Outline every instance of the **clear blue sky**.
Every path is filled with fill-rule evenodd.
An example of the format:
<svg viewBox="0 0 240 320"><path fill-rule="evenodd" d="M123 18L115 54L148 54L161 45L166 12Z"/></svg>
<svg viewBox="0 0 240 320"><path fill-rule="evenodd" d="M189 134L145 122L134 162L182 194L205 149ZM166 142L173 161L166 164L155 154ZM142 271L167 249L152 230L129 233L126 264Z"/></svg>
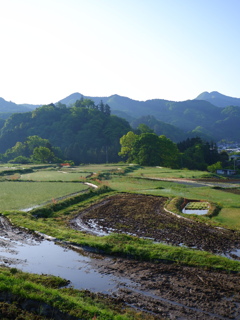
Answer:
<svg viewBox="0 0 240 320"><path fill-rule="evenodd" d="M0 97L18 103L33 103L38 104L55 102L75 92L90 96L106 96L117 94L139 100L144 100L157 98L180 101L194 98L203 91L218 91L229 96L240 97L240 42L239 38L240 26L240 0L234 0L0 0Z"/></svg>

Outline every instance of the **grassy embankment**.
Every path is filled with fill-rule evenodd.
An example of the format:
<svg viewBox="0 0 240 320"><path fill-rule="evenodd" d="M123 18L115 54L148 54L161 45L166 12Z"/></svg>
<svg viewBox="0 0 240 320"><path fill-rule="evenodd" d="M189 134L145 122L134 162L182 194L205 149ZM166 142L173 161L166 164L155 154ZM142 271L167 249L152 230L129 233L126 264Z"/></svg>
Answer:
<svg viewBox="0 0 240 320"><path fill-rule="evenodd" d="M8 303L4 302L0 302L0 319L21 319L30 320L59 319L59 313L62 319L70 319L68 316L74 317L74 319L97 319L101 320L111 319L115 320L148 319L155 319L149 315L145 318L144 314L138 313L128 308L124 308L110 299L98 294L92 294L87 291L81 291L70 288L59 288L67 284L65 280L57 277L44 275L37 275L24 273L14 268L10 269L4 268L0 268L0 294L1 298L7 297Z"/></svg>

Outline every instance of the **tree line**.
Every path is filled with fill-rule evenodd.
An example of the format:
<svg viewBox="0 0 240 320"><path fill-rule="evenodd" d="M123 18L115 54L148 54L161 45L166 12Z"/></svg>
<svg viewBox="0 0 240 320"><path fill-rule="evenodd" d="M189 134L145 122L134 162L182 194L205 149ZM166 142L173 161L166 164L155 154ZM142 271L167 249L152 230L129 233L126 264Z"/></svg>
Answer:
<svg viewBox="0 0 240 320"><path fill-rule="evenodd" d="M174 168L184 168L196 170L218 169L232 164L228 160L228 156L226 152L219 153L217 147L216 143L204 141L200 137L190 138L176 144L165 136L161 135L159 136L146 126L146 125L141 124L136 132L130 131L127 134L120 138L121 149L119 155L129 162L137 163L144 166L160 166Z"/></svg>
<svg viewBox="0 0 240 320"><path fill-rule="evenodd" d="M158 135L145 124L139 124L137 129L132 129L127 121L111 114L110 107L101 101L97 106L92 100L80 98L71 108L61 103L45 105L27 113L14 114L5 122L0 135L0 144L1 160L20 163L35 162L53 162L72 161L77 164L86 163L96 163L117 162L121 160L137 163L146 166L162 166L174 168L183 168L205 170L218 162L218 167L228 165L228 154L219 154L215 143L205 141L198 137L187 139L176 144L164 135Z"/></svg>

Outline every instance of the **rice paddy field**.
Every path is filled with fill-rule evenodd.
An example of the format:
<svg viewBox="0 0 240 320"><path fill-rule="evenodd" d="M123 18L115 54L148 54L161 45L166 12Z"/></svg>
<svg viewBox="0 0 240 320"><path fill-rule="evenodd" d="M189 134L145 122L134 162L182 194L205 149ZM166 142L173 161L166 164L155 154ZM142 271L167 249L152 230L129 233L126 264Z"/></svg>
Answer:
<svg viewBox="0 0 240 320"><path fill-rule="evenodd" d="M87 189L89 187L81 183L73 183L51 182L32 182L10 181L0 181L0 211L13 210L20 210L48 202L52 202L57 201L56 199L69 195L80 192Z"/></svg>
<svg viewBox="0 0 240 320"><path fill-rule="evenodd" d="M55 171L57 170L39 170L34 172L20 175L19 179L23 181L81 181L85 178L91 173L88 172L75 171L65 170L61 170Z"/></svg>
<svg viewBox="0 0 240 320"><path fill-rule="evenodd" d="M157 167L153 168L122 164L109 164L107 165L82 165L78 167L64 168L53 166L32 166L13 168L0 167L0 212L12 222L13 226L19 226L44 233L57 239L102 250L109 255L114 255L114 262L110 267L116 266L118 274L126 270L131 277L146 280L146 288L154 291L158 282L161 298L166 287L166 299L169 299L170 284L175 283L174 274L176 278L176 286L171 289L174 301L183 303L184 294L187 307L193 298L198 309L200 299L207 302L209 315L217 301L224 312L226 298L221 305L219 290L228 290L223 293L234 301L234 308L237 308L234 294L239 292L237 285L239 281L239 262L199 250L153 242L151 232L156 232L156 215L150 220L148 203L157 201L156 210L158 216L160 206L164 214L160 218L159 230L163 224L171 229L168 234L179 236L181 227L183 235L193 235L192 239L196 239L196 231L192 229L192 224L197 225L196 221L189 221L183 225L180 219L170 214L172 220L164 220L167 197L174 200L169 203L176 201L175 196L191 200L202 200L206 207L210 201L220 205L221 209L216 217L189 217L203 223L199 233L207 241L202 243L218 247L229 243L229 239L222 241L222 235L213 244L212 234L209 243L205 234L207 227L212 228L211 223L223 227L240 230L240 184L234 181L229 188L227 179L217 179L217 185L204 185L203 177L211 178L210 174L201 171L175 170ZM0 291L5 291L8 283L7 290L24 299L37 300L36 310L39 306L39 298L46 304L55 306L55 301L62 301L57 306L72 315L75 309L77 318L84 319L161 319L147 314L145 318L143 314L124 311L124 315L120 314L121 306L116 304L116 312L112 301L101 300L98 310L98 301L91 291L75 291L71 288L49 290L49 281L58 284L57 279L51 278L40 279L43 283L47 282L46 289L34 283L35 279L39 284L39 279L23 274L15 268L0 270L2 287ZM95 236L70 227L69 222L76 218L76 214L92 207L89 214L100 208L95 204L103 200L106 206L102 211L103 220L109 219L108 229L114 223L122 228L135 226L137 231L141 225L148 239L117 233L102 237ZM149 303L145 296L130 295L129 287L126 295L125 291L118 301L123 301L130 296L129 301L132 305L132 297L145 307L144 302L152 310L158 310L159 299L152 305L154 298ZM27 212L20 212L20 210L48 203L54 204ZM91 192L83 193L89 186L83 183L90 183L102 187ZM109 273L109 260L108 258L103 272ZM58 203L62 199L82 192L82 194ZM221 269L226 273L226 285L223 281ZM213 281L214 272L221 285ZM160 262L168 260L175 262L174 265ZM159 261L161 267L156 267L152 261ZM142 195L153 195L165 198L146 197ZM144 223L144 208L147 216L147 223ZM0 319L2 309L6 312L6 305L0 308ZM199 289L207 293L200 297ZM113 201L109 206L106 196ZM182 291L188 281L188 286L185 292ZM195 277L190 287L191 275ZM209 295L213 301L211 306L209 303ZM130 256L125 265L125 256ZM178 224L174 224L172 219L176 219ZM23 310L15 310L19 315ZM31 315L26 319L36 319ZM192 320L191 316L182 318ZM217 268L210 273L211 268ZM97 259L104 262L104 258ZM15 319L9 315L8 319ZM118 194L122 192L131 194ZM180 307L185 312L186 308ZM33 283L29 284L29 278ZM105 312L105 301L107 308ZM140 202L141 197L145 198Z"/></svg>
<svg viewBox="0 0 240 320"><path fill-rule="evenodd" d="M145 177L154 178L184 178L182 179L200 178L204 175L208 176L212 176L206 172L198 171L194 170L180 169L173 169L162 167L142 167L130 174L129 175Z"/></svg>
<svg viewBox="0 0 240 320"><path fill-rule="evenodd" d="M199 200L216 203L222 207L220 213L213 219L222 224L240 229L240 193L235 193L225 192L220 188L216 188L203 184L202 178L212 178L211 174L206 172L186 170L177 170L160 167L141 167L137 165L121 164L109 164L83 165L76 167L69 167L59 168L55 166L44 166L40 167L34 166L15 167L1 165L0 172L12 170L14 172L6 177L1 174L0 189L0 210L17 210L53 201L56 199L87 189L87 186L81 183L86 181L100 185L106 185L117 191L122 192L138 193L172 198L175 197L180 197L193 200ZM26 169L26 168L34 171L23 173L15 172L16 169ZM226 177L220 177L216 185L226 183ZM233 185L236 189L240 187L240 184Z"/></svg>
<svg viewBox="0 0 240 320"><path fill-rule="evenodd" d="M212 220L225 226L240 230L240 177L239 181L233 180L229 180L225 177L217 177L213 180L214 182L204 186L202 179L212 179L212 174L202 171L180 170L158 167L147 167L131 166L127 167L126 173L122 175L120 169L117 165L114 172L111 176L107 176L106 180L102 179L102 183L106 184L110 187L120 192L126 192L139 193L167 197L171 198L176 197L181 197L194 200L199 200L216 203L222 207L221 211L217 216L212 218ZM229 186L238 191L237 193L224 192ZM177 179L174 181L166 181L169 179ZM219 186L223 186L223 188L219 188ZM178 179L182 181L175 181Z"/></svg>
<svg viewBox="0 0 240 320"><path fill-rule="evenodd" d="M227 226L232 229L236 229L240 230L240 209L239 207L237 208L223 208L218 215L218 216L215 217L214 220L224 225L228 225Z"/></svg>

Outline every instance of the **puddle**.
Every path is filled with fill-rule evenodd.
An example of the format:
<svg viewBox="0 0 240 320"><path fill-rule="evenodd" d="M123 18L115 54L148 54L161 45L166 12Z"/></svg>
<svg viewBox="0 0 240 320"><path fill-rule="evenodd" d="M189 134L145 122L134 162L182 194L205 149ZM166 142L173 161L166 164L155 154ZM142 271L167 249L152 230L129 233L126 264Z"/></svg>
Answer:
<svg viewBox="0 0 240 320"><path fill-rule="evenodd" d="M128 279L116 277L112 275L104 274L98 272L97 267L94 267L94 259L89 257L84 256L79 253L65 247L58 245L51 241L45 240L41 242L36 242L31 245L22 244L21 242L13 241L8 246L0 247L0 263L9 267L15 267L25 272L41 274L49 274L62 277L70 281L72 286L77 289L85 289L97 292L107 293L116 291L122 285L129 285L132 283ZM0 237L3 241L10 240L5 237Z"/></svg>
<svg viewBox="0 0 240 320"><path fill-rule="evenodd" d="M235 249L231 251L223 254L223 256L228 258L231 259L236 260L240 260L240 249Z"/></svg>
<svg viewBox="0 0 240 320"><path fill-rule="evenodd" d="M183 208L182 213L187 214L191 214L202 215L206 215L208 213L208 209L204 210L194 210L188 209L184 209Z"/></svg>

